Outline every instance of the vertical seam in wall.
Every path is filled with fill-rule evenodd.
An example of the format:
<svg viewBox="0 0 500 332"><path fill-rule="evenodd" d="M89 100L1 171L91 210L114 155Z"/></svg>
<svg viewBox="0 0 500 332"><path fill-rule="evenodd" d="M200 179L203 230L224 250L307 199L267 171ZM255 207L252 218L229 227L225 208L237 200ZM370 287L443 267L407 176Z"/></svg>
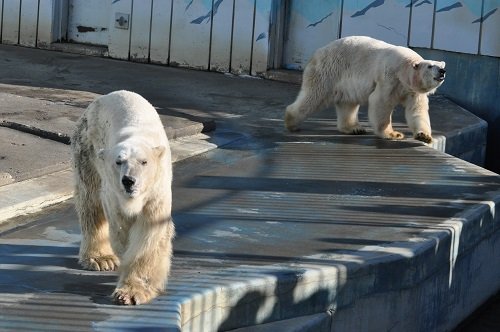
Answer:
<svg viewBox="0 0 500 332"><path fill-rule="evenodd" d="M414 3L414 0L411 0L410 3L410 9L409 7L410 12L409 13L408 28L407 43L407 47L410 47L411 29L412 19L412 15L413 11L412 11Z"/></svg>
<svg viewBox="0 0 500 332"><path fill-rule="evenodd" d="M434 7L433 12L432 25L431 42L430 49L434 49L434 44L435 26L436 17L437 1L439 0L434 0Z"/></svg>
<svg viewBox="0 0 500 332"><path fill-rule="evenodd" d="M22 0L20 0L19 10L18 21L18 28L17 43L19 46L20 42L21 28L21 14L22 4Z"/></svg>
<svg viewBox="0 0 500 332"><path fill-rule="evenodd" d="M5 1L1 0L2 1L1 6L2 12L1 10L0 25L0 45L2 42L3 27L4 19L3 21L4 13L4 2Z"/></svg>
<svg viewBox="0 0 500 332"><path fill-rule="evenodd" d="M212 45L213 27L214 9L214 0L212 0L211 3L210 22L209 44L209 46L208 63L207 67L208 71L211 71L211 61Z"/></svg>
<svg viewBox="0 0 500 332"><path fill-rule="evenodd" d="M233 0L232 16L231 31L230 49L229 64L229 72L233 71L232 70L232 60L233 46L234 28L235 9L235 4L236 0Z"/></svg>
<svg viewBox="0 0 500 332"><path fill-rule="evenodd" d="M149 31L148 49L148 53L147 62L150 63L151 61L150 52L151 54L151 49L152 31L152 23L153 13L154 1L156 0L151 0L150 18Z"/></svg>
<svg viewBox="0 0 500 332"><path fill-rule="evenodd" d="M38 35L39 27L38 29L39 23L39 18L40 4L40 0L38 0L37 3L37 13L36 22L35 39L35 48L38 48Z"/></svg>
<svg viewBox="0 0 500 332"><path fill-rule="evenodd" d="M338 35L338 39L340 39L342 35L342 30L343 18L344 0L341 0L340 15L339 24Z"/></svg>
<svg viewBox="0 0 500 332"><path fill-rule="evenodd" d="M59 42L62 42L63 40L67 42L69 38L68 39L68 34L70 22L69 20L70 14L70 9L69 2L66 2L67 6L65 6L66 11L65 16L66 27L65 28L65 34L63 39L63 30L62 26L63 20L62 11L64 6L62 2L60 2L61 11L61 15L59 20L60 22L59 27L60 25Z"/></svg>
<svg viewBox="0 0 500 332"><path fill-rule="evenodd" d="M171 0L171 9L169 27L169 33L168 48L167 61L167 65L170 65L171 46L172 35L173 17L173 8L174 0Z"/></svg>
<svg viewBox="0 0 500 332"><path fill-rule="evenodd" d="M129 22L129 40L128 55L127 60L130 61L131 61L131 56L130 58L131 50L131 39L133 19L134 0L131 0L131 4Z"/></svg>
<svg viewBox="0 0 500 332"><path fill-rule="evenodd" d="M484 4L485 0L482 0L481 14L480 21L479 37L478 42L478 50L477 54L479 55L481 54L482 38L483 21L484 11Z"/></svg>
<svg viewBox="0 0 500 332"><path fill-rule="evenodd" d="M249 75L252 75L253 57L254 44L255 32L256 14L256 10L257 0L254 0L253 16L252 21L253 19L252 25L251 44L250 56L249 71Z"/></svg>

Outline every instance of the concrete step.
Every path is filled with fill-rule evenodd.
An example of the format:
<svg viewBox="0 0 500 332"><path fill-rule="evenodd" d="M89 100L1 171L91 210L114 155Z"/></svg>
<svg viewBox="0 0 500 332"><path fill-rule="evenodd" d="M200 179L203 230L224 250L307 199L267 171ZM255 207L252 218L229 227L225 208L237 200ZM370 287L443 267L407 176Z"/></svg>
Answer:
<svg viewBox="0 0 500 332"><path fill-rule="evenodd" d="M16 182L8 173L0 173L0 199L0 224L7 222L9 219L40 211L47 207L61 202L73 197L73 175L70 165L69 148L64 145L46 140L38 139L44 143L51 143L50 147L38 145L38 152L45 154L54 152L54 148L63 148L67 155L68 159L58 163L53 160L52 164L43 168L37 168L36 172L30 169L31 178ZM241 135L222 131L214 135L201 134L181 137L170 141L172 156L172 162L175 163L230 143L241 138ZM29 157L28 161L16 157L16 163L21 163L31 161L31 165L37 161L37 154L30 154L21 152L20 156ZM61 152L54 155L58 156L65 155ZM0 127L0 136L3 130L8 130ZM18 168L19 173L23 171Z"/></svg>
<svg viewBox="0 0 500 332"><path fill-rule="evenodd" d="M50 214L41 215L29 226L3 234L0 239L0 254L3 272L0 276L0 293L10 292L0 313L2 327L24 329L41 325L91 327L98 330L133 328L184 331L213 331L246 328L250 331L258 324L270 331L284 327L310 327L310 331L385 331L389 330L428 331L450 330L500 288L500 268L494 264L500 257L500 176L415 142L392 142L369 137L341 136L330 142L320 140L296 141L292 138L243 159L233 158L242 143L235 141L214 152L214 158L224 162L187 176L184 167L174 167L174 219L177 231L172 273L169 280L167 294L146 305L130 308L111 306L110 298L116 274L82 271L76 262L80 238L78 225L72 204L66 204ZM64 305L64 317L53 307Z"/></svg>
<svg viewBox="0 0 500 332"><path fill-rule="evenodd" d="M70 153L69 149L70 139L77 120L91 101L99 95L88 92L0 84L0 102L3 106L0 110L0 134L3 138L0 142L0 172L4 175L0 176L0 186L17 181L22 181L65 169L70 165ZM180 139L179 143L174 143L177 150L187 148L179 146L182 139L215 130L215 122L209 119L197 120L192 120L176 116L160 114L163 125L170 140ZM201 142L207 140L201 136L197 138L183 140L188 142ZM205 150L199 150L200 144L195 143L191 156ZM185 151L177 155L189 155Z"/></svg>

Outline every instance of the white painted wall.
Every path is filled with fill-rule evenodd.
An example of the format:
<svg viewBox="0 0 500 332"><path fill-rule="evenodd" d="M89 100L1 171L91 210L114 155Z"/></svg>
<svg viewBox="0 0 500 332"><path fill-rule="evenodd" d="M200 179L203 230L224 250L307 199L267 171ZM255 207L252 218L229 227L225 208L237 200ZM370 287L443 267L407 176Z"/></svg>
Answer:
<svg viewBox="0 0 500 332"><path fill-rule="evenodd" d="M4 0L3 6L2 25L2 43L9 44L18 44L19 40L19 25L21 0Z"/></svg>
<svg viewBox="0 0 500 332"><path fill-rule="evenodd" d="M148 62L149 57L150 41L152 6L152 0L143 0L139 1L133 1L131 24L130 53L130 59L133 60L143 62Z"/></svg>
<svg viewBox="0 0 500 332"><path fill-rule="evenodd" d="M111 8L111 1L93 0L69 0L68 21L68 35L67 40L79 43L84 43L98 45L108 45L110 20L109 19Z"/></svg>
<svg viewBox="0 0 500 332"><path fill-rule="evenodd" d="M37 22L38 8L39 0L24 0L21 2L20 19L19 40L19 44L25 46L34 47L36 46L37 26Z"/></svg>
<svg viewBox="0 0 500 332"><path fill-rule="evenodd" d="M108 48L109 56L113 58L124 59L129 59L130 39L131 23L130 23L132 11L132 0L122 0L120 1L113 1L111 5L111 10L109 14L109 18L110 24ZM128 17L128 23L129 29L124 29L116 28L115 23L117 14L124 14L120 17Z"/></svg>
<svg viewBox="0 0 500 332"><path fill-rule="evenodd" d="M319 0L304 1L302 0L290 0L287 5L288 19L285 34L285 40L283 54L283 64L285 68L290 69L302 70L312 56L315 50L325 45L334 40L339 38L340 34L341 1Z"/></svg>
<svg viewBox="0 0 500 332"><path fill-rule="evenodd" d="M354 35L368 35L394 44L500 57L500 0L276 0L21 0L0 0L1 42L7 44L19 44L33 47L50 48L51 43L66 36L73 41L107 46L110 57L135 61L157 63L241 74L259 75L266 72L273 43L282 44L282 66L292 69L303 69L316 49L339 37ZM270 36L273 3L280 11L289 8L284 32L285 40L271 41ZM129 29L120 29L115 26L117 12L128 16Z"/></svg>
<svg viewBox="0 0 500 332"><path fill-rule="evenodd" d="M150 61L153 63L168 64L170 47L170 30L172 7L172 0L154 0L153 5L151 23L150 53Z"/></svg>
<svg viewBox="0 0 500 332"><path fill-rule="evenodd" d="M480 50L480 54L492 56L500 57L500 0L484 0L483 18L482 27Z"/></svg>
<svg viewBox="0 0 500 332"><path fill-rule="evenodd" d="M389 43L402 46L408 46L408 35L410 15L410 8L406 6L410 1L392 0L387 0L383 1L377 0L360 0L356 1L344 1L344 6L342 16L342 32L341 36L366 35L383 40Z"/></svg>
<svg viewBox="0 0 500 332"><path fill-rule="evenodd" d="M170 59L170 64L185 67L191 67L199 69L208 69L209 62L211 19L211 11L212 1L202 0L175 0L173 5L171 38Z"/></svg>

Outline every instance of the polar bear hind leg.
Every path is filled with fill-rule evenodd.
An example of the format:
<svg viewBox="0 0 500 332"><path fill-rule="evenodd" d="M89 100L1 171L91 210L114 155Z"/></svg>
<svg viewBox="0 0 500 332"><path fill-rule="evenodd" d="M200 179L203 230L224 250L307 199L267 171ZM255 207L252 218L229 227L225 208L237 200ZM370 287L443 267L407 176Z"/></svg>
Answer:
<svg viewBox="0 0 500 332"><path fill-rule="evenodd" d="M293 103L286 108L285 117L285 127L290 131L299 131L299 125L312 113L318 111L329 106L328 98L329 92L328 85L321 81L322 75L316 71L316 62L314 57L306 67L303 74L303 80L300 91L294 103Z"/></svg>
<svg viewBox="0 0 500 332"><path fill-rule="evenodd" d="M359 105L350 103L336 103L335 105L337 117L337 124L338 130L344 133L358 135L366 133L366 130L359 123L358 119L358 115Z"/></svg>
<svg viewBox="0 0 500 332"><path fill-rule="evenodd" d="M325 97L321 91L312 91L308 88L303 88L300 92L295 102L287 107L285 115L285 125L288 130L293 132L300 130L299 125L307 118L309 114L320 110L324 107L325 103Z"/></svg>

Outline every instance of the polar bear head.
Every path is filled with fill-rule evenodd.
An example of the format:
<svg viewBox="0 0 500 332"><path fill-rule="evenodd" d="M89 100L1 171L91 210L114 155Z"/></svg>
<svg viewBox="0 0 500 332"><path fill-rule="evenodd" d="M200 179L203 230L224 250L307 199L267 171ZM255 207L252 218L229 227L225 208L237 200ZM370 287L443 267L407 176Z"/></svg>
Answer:
<svg viewBox="0 0 500 332"><path fill-rule="evenodd" d="M429 60L424 60L413 64L413 70L411 82L411 87L417 91L423 93L433 93L444 81L446 72L445 67L445 62L441 62Z"/></svg>
<svg viewBox="0 0 500 332"><path fill-rule="evenodd" d="M165 150L165 146L152 147L146 143L138 140L133 142L128 141L120 143L110 149L103 149L98 152L99 158L104 161L104 166L108 184L112 186L111 190L116 193L119 197L129 200L145 195L157 181L158 170L162 164L161 160Z"/></svg>

